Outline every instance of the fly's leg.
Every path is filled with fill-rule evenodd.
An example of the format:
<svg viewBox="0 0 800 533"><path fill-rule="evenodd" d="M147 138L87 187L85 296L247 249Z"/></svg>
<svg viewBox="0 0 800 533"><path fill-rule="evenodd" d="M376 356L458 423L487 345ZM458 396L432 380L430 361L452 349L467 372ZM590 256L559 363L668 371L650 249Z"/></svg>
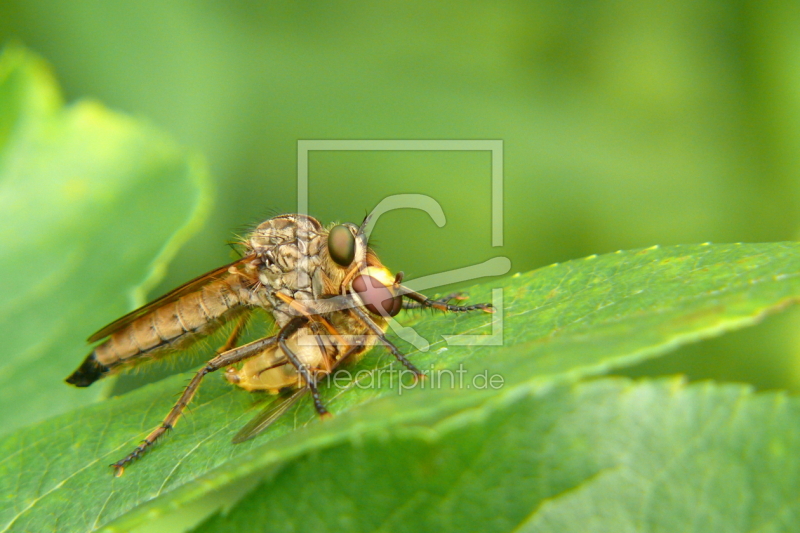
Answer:
<svg viewBox="0 0 800 533"><path fill-rule="evenodd" d="M236 347L240 337L250 319L251 313L248 311L243 314L236 323L225 343L215 352L220 354L228 351Z"/></svg>
<svg viewBox="0 0 800 533"><path fill-rule="evenodd" d="M120 477L124 472L125 466L138 458L159 439L162 435L175 426L185 407L189 404L196 392L203 378L208 374L226 366L239 362L253 356L274 345L279 341L274 336L257 340L237 348L218 355L209 361L192 379L177 402L163 421L161 425L151 432L135 450L122 459L111 465L115 470L115 476Z"/></svg>
<svg viewBox="0 0 800 533"><path fill-rule="evenodd" d="M424 379L424 374L411 363L405 356L386 336L383 330L363 311L359 307L355 306L349 310L355 313L362 322L378 336L380 341L386 346L395 358L409 370L414 373L416 379Z"/></svg>
<svg viewBox="0 0 800 533"><path fill-rule="evenodd" d="M443 297L431 301L435 304L448 304L452 300L464 300L468 298L461 292L455 292ZM427 306L421 303L415 302L403 301L403 309L406 310L426 308Z"/></svg>
<svg viewBox="0 0 800 533"><path fill-rule="evenodd" d="M286 356L302 377L311 392L314 406L318 414L322 417L327 417L331 416L322 402L315 379L311 374L305 364L301 362L291 349L286 345L286 340L309 322L309 318L302 316L296 316L287 324L281 329L277 336L277 340L278 344Z"/></svg>
<svg viewBox="0 0 800 533"><path fill-rule="evenodd" d="M276 361L272 364L258 371L257 376L261 376L266 371L286 365L291 364L287 357ZM320 323L312 321L308 325L314 332L317 335L319 335L318 328ZM343 359L350 355L354 352L354 348L360 348L358 345L350 349L344 356L339 359ZM318 347L324 354L325 348L321 343L318 336L317 337ZM330 368L325 367L325 374L329 373Z"/></svg>
<svg viewBox="0 0 800 533"><path fill-rule="evenodd" d="M467 312L477 310L481 310L488 313L495 313L495 308L490 304L485 303L463 306L452 305L445 302L430 299L424 295L411 290L405 287L401 287L401 294L418 303L422 307L427 307L437 309L444 311L457 312Z"/></svg>
<svg viewBox="0 0 800 533"><path fill-rule="evenodd" d="M289 296L282 293L275 293L275 296L290 306L294 310L302 316L306 318L311 323L321 323L328 331L332 336L336 337L340 344L345 345L346 343L336 329L322 316L321 317L322 312L313 310L303 303Z"/></svg>

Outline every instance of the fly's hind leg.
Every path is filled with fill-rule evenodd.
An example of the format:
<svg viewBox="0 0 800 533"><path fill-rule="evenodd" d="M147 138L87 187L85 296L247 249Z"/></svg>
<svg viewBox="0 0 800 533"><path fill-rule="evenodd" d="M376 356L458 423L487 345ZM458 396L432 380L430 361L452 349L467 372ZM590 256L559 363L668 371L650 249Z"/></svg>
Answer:
<svg viewBox="0 0 800 533"><path fill-rule="evenodd" d="M359 307L355 306L349 309L352 312L377 336L382 344L387 347L394 357L409 370L414 374L415 378L419 380L425 378L425 374L421 371L412 363L405 356L386 336L384 331L363 311Z"/></svg>
<svg viewBox="0 0 800 533"><path fill-rule="evenodd" d="M192 379L176 403L161 424L148 435L141 444L123 459L110 465L115 469L115 476L120 477L123 473L126 465L136 460L162 436L175 425L181 416L184 409L190 402L195 394L202 380L206 375L219 369L246 359L253 356L274 345L279 341L276 336L260 339L232 350L219 354L208 362Z"/></svg>

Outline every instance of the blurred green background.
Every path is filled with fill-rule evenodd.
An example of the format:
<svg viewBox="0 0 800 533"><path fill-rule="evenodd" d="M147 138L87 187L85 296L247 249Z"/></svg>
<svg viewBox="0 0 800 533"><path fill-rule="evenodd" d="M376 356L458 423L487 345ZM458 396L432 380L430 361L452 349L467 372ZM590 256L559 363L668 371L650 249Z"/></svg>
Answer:
<svg viewBox="0 0 800 533"><path fill-rule="evenodd" d="M44 56L53 66L69 101L95 97L110 107L146 119L207 156L216 184L216 202L206 226L182 248L153 297L231 258L226 242L271 214L295 211L298 139L502 139L505 152L505 247L491 248L490 154L459 152L314 152L310 161L310 212L323 221L358 220L384 196L400 192L430 194L442 204L449 223L439 229L420 211L393 212L382 219L373 237L384 263L410 278L477 263L500 254L509 257L516 272L595 253L672 243L791 240L798 238L800 183L800 4L745 2L606 3L571 1L352 3L167 1L5 0L0 5L0 43L20 42ZM631 370L633 374L674 372L800 390L800 337L795 333L800 315L791 311L754 328L685 349L675 356Z"/></svg>

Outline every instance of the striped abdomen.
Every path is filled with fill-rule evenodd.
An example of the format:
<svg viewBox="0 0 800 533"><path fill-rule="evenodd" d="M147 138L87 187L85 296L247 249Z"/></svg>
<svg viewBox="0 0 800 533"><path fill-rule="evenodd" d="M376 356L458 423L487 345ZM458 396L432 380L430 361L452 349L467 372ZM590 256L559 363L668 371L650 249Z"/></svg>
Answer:
<svg viewBox="0 0 800 533"><path fill-rule="evenodd" d="M232 275L211 282L173 301L156 307L111 334L109 338L90 353L81 365L66 381L80 387L88 386L105 375L127 366L132 366L148 359L162 357L188 346L200 338L212 333L233 316L251 304L249 289L243 285L241 276Z"/></svg>

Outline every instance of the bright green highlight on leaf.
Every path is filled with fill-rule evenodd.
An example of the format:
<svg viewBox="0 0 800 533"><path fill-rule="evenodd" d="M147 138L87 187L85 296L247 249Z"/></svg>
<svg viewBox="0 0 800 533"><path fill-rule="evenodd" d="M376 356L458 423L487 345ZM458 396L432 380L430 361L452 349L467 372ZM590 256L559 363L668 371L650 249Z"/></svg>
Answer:
<svg viewBox="0 0 800 533"><path fill-rule="evenodd" d="M41 59L21 48L9 47L0 54L0 333L4 348L0 364L0 404L15 407L0 412L0 432L5 432L94 401L104 387L80 390L62 384L64 379L90 350L84 339L112 319L142 302L144 291L156 281L179 246L199 227L209 204L209 185L203 159L187 152L150 125L110 111L92 100L65 106L50 71Z"/></svg>
<svg viewBox="0 0 800 533"><path fill-rule="evenodd" d="M306 401L256 439L234 447L229 440L261 406L252 407L256 396L227 385L219 375L209 375L185 420L159 446L114 480L107 465L125 455L165 415L188 376L182 375L20 430L0 441L0 493L15 495L0 511L0 530L88 530L103 526L122 531L231 486L256 487L240 504L242 522L264 519L254 506L272 510L270 526L289 528L302 519L333 529L424 529L436 524L453 531L470 522L488 531L508 531L523 523L534 531L569 530L573 505L624 495L613 507L583 510L598 520L627 520L646 505L639 522L669 529L685 524L741 524L782 523L772 510L791 516L796 507L798 401L775 395L754 395L740 387L693 386L686 389L672 381L635 384L613 379L575 386L575 380L656 356L680 345L752 323L800 298L800 243L778 243L657 247L576 260L468 289L471 302L490 300L493 287L503 287L504 308L496 314L449 315L420 313L406 322L432 343L424 354L397 342L421 370L465 368L463 387L405 391L401 396L385 374L377 387L362 387L393 363L391 356L376 348L350 372L364 371L343 390L328 385L322 395L336 418L320 424ZM446 346L441 334L487 334L502 319L503 346ZM657 503L679 499L684 478L700 493L690 496L674 517ZM484 372L503 376L504 387L479 390L470 385ZM727 512L731 491L742 491L751 506L734 517ZM285 503L297 494L304 512L293 514ZM780 482L766 487L771 472L783 472ZM219 519L213 517L206 530L218 531ZM705 461L717 467L700 470Z"/></svg>

